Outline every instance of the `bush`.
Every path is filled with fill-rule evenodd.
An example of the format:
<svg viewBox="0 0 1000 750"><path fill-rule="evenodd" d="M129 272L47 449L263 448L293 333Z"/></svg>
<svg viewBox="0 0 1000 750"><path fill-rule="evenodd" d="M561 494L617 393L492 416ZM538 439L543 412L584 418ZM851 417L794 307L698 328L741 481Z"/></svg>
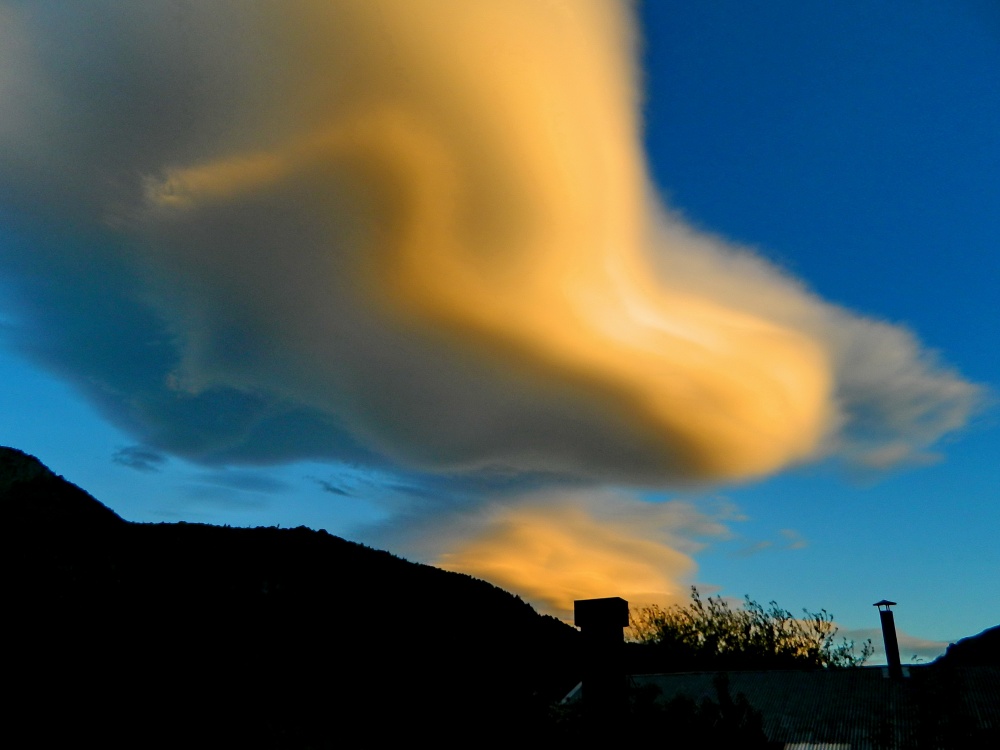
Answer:
<svg viewBox="0 0 1000 750"><path fill-rule="evenodd" d="M833 616L824 609L814 613L803 609L804 617L797 618L773 601L766 608L748 597L741 608L734 608L719 596L702 599L696 588L691 588L691 603L663 608L655 605L634 609L630 612L630 640L646 647L642 651L650 671L680 671L722 669L772 669L850 667L862 665L873 653L871 640L864 641L858 654L853 641L836 639L838 630L833 623Z"/></svg>

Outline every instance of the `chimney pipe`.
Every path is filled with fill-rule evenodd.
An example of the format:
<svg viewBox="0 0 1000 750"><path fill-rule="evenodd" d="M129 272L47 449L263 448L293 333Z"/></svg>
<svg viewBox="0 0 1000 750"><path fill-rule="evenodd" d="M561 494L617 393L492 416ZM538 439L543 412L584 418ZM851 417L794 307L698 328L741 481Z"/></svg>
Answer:
<svg viewBox="0 0 1000 750"><path fill-rule="evenodd" d="M879 610L889 674L892 679L901 679L903 675L894 621L894 617L890 607L897 603L886 600L882 600L872 605L879 608Z"/></svg>
<svg viewBox="0 0 1000 750"><path fill-rule="evenodd" d="M574 601L574 623L580 628L583 644L582 697L585 714L595 730L611 730L618 724L624 713L626 694L626 681L623 662L623 628L629 625L629 613L627 600L617 597Z"/></svg>

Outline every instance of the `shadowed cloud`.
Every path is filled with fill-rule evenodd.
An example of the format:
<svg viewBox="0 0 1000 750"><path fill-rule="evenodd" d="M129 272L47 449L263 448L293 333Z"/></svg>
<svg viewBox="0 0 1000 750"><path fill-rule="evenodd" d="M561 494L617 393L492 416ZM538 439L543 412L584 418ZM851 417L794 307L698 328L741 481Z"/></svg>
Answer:
<svg viewBox="0 0 1000 750"><path fill-rule="evenodd" d="M124 447L115 452L112 458L113 462L142 472L158 472L168 460L166 456L159 452L145 447L136 445Z"/></svg>
<svg viewBox="0 0 1000 750"><path fill-rule="evenodd" d="M797 531L785 528L778 530L779 540L760 540L748 543L733 552L732 555L736 557L749 557L767 551L779 551L805 549L808 545L807 540Z"/></svg>
<svg viewBox="0 0 1000 750"><path fill-rule="evenodd" d="M286 492L291 488L287 483L264 474L254 472L230 470L199 474L195 479L199 483L254 493L277 494Z"/></svg>
<svg viewBox="0 0 1000 750"><path fill-rule="evenodd" d="M350 497L352 493L332 481L311 477L310 479L318 485L324 492L345 497Z"/></svg>

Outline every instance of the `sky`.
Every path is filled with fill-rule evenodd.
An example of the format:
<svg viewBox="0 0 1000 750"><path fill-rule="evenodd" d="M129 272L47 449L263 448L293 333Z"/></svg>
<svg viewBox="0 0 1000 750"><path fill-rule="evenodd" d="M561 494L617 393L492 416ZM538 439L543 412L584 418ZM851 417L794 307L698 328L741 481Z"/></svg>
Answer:
<svg viewBox="0 0 1000 750"><path fill-rule="evenodd" d="M689 590L833 613L844 635L880 642L874 601L893 599L904 661L934 658L949 643L1000 623L997 390L1000 269L1000 12L989 2L712 3L494 0L237 3L0 3L0 443L31 453L131 521L313 527L499 584L548 613L569 619L574 599L620 595L634 604L683 602Z"/></svg>

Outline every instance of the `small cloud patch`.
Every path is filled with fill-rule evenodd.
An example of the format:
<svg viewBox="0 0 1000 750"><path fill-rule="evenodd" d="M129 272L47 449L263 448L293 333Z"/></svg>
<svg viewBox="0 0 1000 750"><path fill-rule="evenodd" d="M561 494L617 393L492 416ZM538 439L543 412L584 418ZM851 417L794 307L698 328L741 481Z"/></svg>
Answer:
<svg viewBox="0 0 1000 750"><path fill-rule="evenodd" d="M285 482L264 474L249 472L224 470L204 474L197 476L197 481L208 485L247 492L271 494L283 493L289 490L289 485Z"/></svg>
<svg viewBox="0 0 1000 750"><path fill-rule="evenodd" d="M749 557L771 548L774 546L774 542L769 540L762 540L744 547L734 553L735 556L740 557Z"/></svg>
<svg viewBox="0 0 1000 750"><path fill-rule="evenodd" d="M352 493L330 481L314 477L309 478L318 485L323 491L328 493L346 497L352 496Z"/></svg>
<svg viewBox="0 0 1000 750"><path fill-rule="evenodd" d="M802 549L808 546L807 540L798 532L793 529L780 529L779 533L783 539L783 549L795 550L796 549Z"/></svg>
<svg viewBox="0 0 1000 750"><path fill-rule="evenodd" d="M808 546L808 542L800 533L793 529L786 528L778 530L779 540L761 540L749 543L732 553L733 557L749 557L768 550L776 551L783 550L795 550L802 549Z"/></svg>
<svg viewBox="0 0 1000 750"><path fill-rule="evenodd" d="M158 451L139 445L123 447L115 452L112 457L113 462L123 466L147 473L158 472L167 461L167 457Z"/></svg>

